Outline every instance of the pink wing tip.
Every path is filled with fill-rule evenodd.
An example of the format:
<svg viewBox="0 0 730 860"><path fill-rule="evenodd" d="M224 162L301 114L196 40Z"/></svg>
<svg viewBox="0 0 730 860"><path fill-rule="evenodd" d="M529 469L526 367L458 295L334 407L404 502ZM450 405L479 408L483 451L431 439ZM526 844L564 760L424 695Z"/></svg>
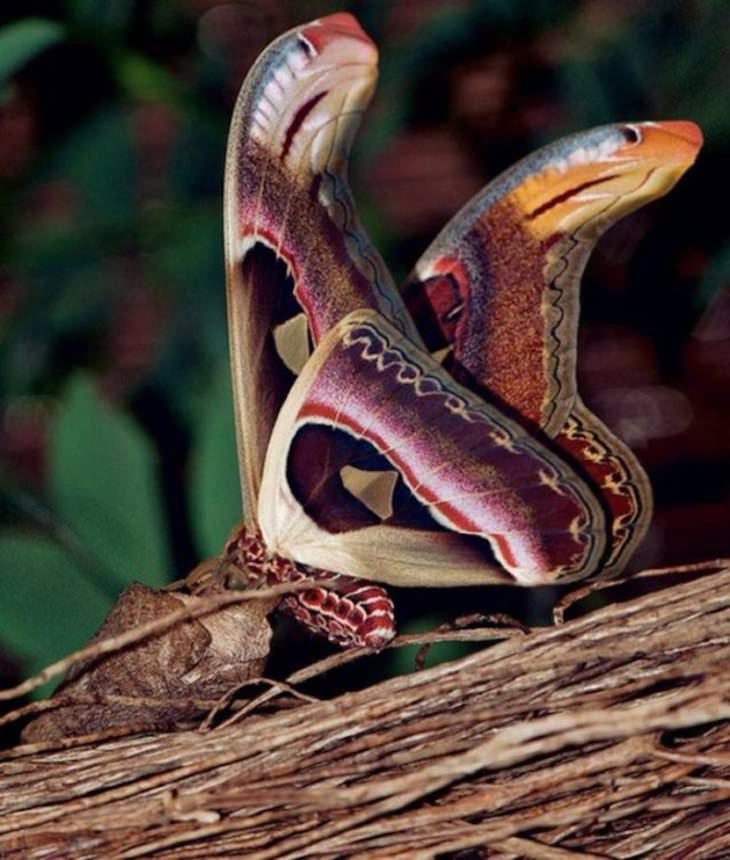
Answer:
<svg viewBox="0 0 730 860"><path fill-rule="evenodd" d="M338 12L316 20L306 26L302 31L302 35L320 52L325 45L337 37L346 37L356 39L369 46L373 45L372 41L362 29L354 16L345 12Z"/></svg>

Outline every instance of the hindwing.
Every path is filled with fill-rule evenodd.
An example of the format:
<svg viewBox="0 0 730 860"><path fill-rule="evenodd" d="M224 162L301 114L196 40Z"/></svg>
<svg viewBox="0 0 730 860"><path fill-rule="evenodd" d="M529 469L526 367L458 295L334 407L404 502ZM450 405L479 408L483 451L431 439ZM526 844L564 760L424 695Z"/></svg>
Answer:
<svg viewBox="0 0 730 860"><path fill-rule="evenodd" d="M607 510L611 539L604 568L607 573L620 571L648 529L653 506L648 478L633 454L581 401L575 384L580 278L598 237L625 214L668 192L695 159L702 135L692 122L622 124L602 127L560 140L528 156L493 181L456 215L418 261L404 288L407 304L428 347L458 380L502 406L536 434L554 441L557 457L564 456L591 482Z"/></svg>

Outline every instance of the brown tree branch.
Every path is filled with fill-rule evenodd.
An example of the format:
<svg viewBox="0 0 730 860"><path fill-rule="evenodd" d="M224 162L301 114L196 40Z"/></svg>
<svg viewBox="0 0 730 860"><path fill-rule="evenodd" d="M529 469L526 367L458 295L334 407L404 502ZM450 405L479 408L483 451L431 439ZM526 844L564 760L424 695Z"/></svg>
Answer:
<svg viewBox="0 0 730 860"><path fill-rule="evenodd" d="M233 725L206 730L57 744L54 751L28 746L6 751L0 761L0 857L132 857L286 857L423 858L445 853L496 858L728 858L730 847L730 562L717 562L667 573L649 572L634 581L642 596L626 599L619 584L603 593L609 605L554 627L518 634L465 659L397 678L328 702L302 702L272 715L254 710Z"/></svg>

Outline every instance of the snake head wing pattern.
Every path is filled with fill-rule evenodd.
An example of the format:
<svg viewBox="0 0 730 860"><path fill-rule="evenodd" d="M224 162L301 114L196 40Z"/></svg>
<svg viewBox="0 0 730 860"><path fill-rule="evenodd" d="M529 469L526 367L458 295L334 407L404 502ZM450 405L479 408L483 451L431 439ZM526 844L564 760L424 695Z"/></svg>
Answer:
<svg viewBox="0 0 730 860"><path fill-rule="evenodd" d="M701 131L693 122L673 121L613 124L572 135L534 152L493 180L452 219L418 261L404 288L407 304L428 346L460 381L503 406L528 427L550 439L598 489L607 510L612 540L603 568L606 573L619 573L647 530L652 512L651 490L646 475L631 451L583 404L576 386L576 355L580 278L598 237L623 216L667 193L694 161L702 143Z"/></svg>
<svg viewBox="0 0 730 860"><path fill-rule="evenodd" d="M358 221L347 178L347 160L354 135L376 85L378 50L350 14L338 13L289 31L270 44L249 72L236 103L229 134L224 191L224 227L230 348L246 518L252 517L270 431L288 390L314 342L351 310L369 306L383 313L418 343L420 337L386 268Z"/></svg>

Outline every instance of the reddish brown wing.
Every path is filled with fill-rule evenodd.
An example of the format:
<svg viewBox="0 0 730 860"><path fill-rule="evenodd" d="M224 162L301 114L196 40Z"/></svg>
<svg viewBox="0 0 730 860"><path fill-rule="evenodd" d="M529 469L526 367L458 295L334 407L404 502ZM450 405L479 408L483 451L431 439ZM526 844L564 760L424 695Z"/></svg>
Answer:
<svg viewBox="0 0 730 860"><path fill-rule="evenodd" d="M370 244L357 219L346 177L349 149L362 114L371 97L377 74L377 50L353 17L342 12L285 33L265 50L243 84L232 120L226 166L224 210L229 332L247 526L252 527L262 468L274 421L292 382L308 355L308 340L316 341L349 311L367 306L378 310L418 343L420 337L379 255Z"/></svg>
<svg viewBox="0 0 730 860"><path fill-rule="evenodd" d="M530 584L589 575L601 561L605 547L605 516L599 500L577 473L517 423L452 380L442 367L375 311L352 312L322 339L293 387L277 420L266 462L258 513L260 526L269 549L301 563L384 582L406 585L438 585L505 581L505 570L515 583ZM343 470L359 463L370 469L376 457L402 481L399 494L391 498L391 513L378 517L344 486Z"/></svg>
<svg viewBox="0 0 730 860"><path fill-rule="evenodd" d="M566 138L529 156L492 182L451 221L421 258L405 287L406 302L430 350L446 356L444 364L462 383L503 405L526 427L549 438L591 482L607 508L612 536L605 564L607 572L620 571L647 530L651 514L651 492L646 475L632 453L584 406L577 392L575 371L580 277L597 237L620 217L668 191L693 162L702 140L698 129L690 122L611 125Z"/></svg>

